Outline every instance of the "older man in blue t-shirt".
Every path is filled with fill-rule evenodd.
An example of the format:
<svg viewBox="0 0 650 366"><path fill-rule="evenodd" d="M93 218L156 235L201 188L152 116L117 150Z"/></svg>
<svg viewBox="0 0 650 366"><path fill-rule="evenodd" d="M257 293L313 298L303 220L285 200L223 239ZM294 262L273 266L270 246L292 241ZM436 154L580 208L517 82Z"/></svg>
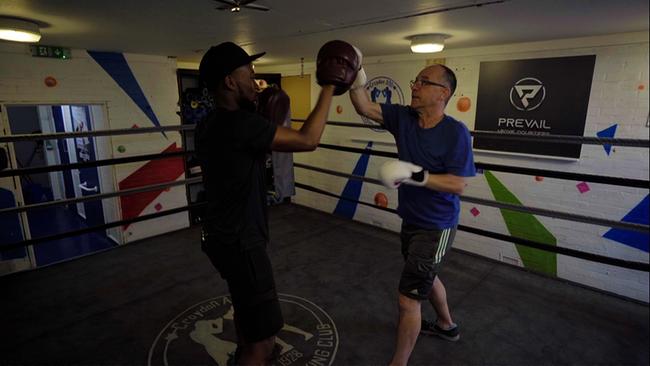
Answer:
<svg viewBox="0 0 650 366"><path fill-rule="evenodd" d="M437 274L443 259L452 244L458 223L460 210L459 196L466 186L465 177L475 176L475 171L469 131L464 124L445 114L444 110L456 87L456 78L452 70L445 66L436 64L424 68L411 83L412 98L410 106L372 103L363 87L365 83L365 73L362 68L350 92L350 97L357 113L380 123L395 137L399 160L386 162L380 169L380 179L389 188L398 188L398 212L403 221L401 231L402 253L406 261L399 285L399 320L396 349L390 365L406 365L420 332L437 335L453 342L460 338L458 327L452 320L447 302L445 288ZM421 315L421 304L422 300L429 300L438 316L435 322L423 321Z"/></svg>

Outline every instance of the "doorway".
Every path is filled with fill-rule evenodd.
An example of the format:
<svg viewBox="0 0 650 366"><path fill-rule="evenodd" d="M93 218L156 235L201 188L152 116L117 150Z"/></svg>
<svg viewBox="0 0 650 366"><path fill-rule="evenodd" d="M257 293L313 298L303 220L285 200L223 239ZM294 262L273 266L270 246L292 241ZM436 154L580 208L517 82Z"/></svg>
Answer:
<svg viewBox="0 0 650 366"><path fill-rule="evenodd" d="M17 200L27 205L58 200L78 198L113 191L115 186L112 167L108 166L64 170L45 173L26 174L13 177ZM11 135L63 132L81 132L107 128L103 105L76 104L72 105L8 105L2 106L6 116L5 125ZM20 141L9 144L12 168L26 168L87 162L110 158L110 137L81 137L55 140ZM118 219L117 205L113 198L30 210L20 215L25 238L36 238L100 225ZM34 246L27 252L31 257L32 267L48 265L114 247L121 242L121 234L116 227L67 238L45 242Z"/></svg>

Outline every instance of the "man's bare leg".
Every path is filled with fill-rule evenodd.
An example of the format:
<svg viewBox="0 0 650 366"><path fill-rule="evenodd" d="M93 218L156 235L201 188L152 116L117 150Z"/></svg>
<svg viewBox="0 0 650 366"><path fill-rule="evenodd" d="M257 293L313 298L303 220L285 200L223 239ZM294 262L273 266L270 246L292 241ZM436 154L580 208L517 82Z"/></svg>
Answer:
<svg viewBox="0 0 650 366"><path fill-rule="evenodd" d="M434 308L437 314L437 325L443 329L448 329L454 325L453 321L451 317L448 305L447 300L446 290L443 284L440 280L438 276L436 276L433 283L431 293L429 297L430 302Z"/></svg>
<svg viewBox="0 0 650 366"><path fill-rule="evenodd" d="M397 340L395 352L392 360L389 366L406 366L409 358L416 343L421 327L421 305L420 301L405 296L399 293L399 320L397 332Z"/></svg>
<svg viewBox="0 0 650 366"><path fill-rule="evenodd" d="M242 366L267 366L275 345L275 337L271 337L264 340L257 342L243 345L240 358L237 362L237 365Z"/></svg>

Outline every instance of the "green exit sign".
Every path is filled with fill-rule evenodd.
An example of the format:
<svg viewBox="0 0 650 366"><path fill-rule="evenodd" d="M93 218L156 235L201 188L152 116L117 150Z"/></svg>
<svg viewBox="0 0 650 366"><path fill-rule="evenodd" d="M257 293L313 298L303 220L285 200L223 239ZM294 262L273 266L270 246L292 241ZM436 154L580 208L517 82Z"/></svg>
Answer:
<svg viewBox="0 0 650 366"><path fill-rule="evenodd" d="M46 57L62 59L71 59L71 52L69 48L60 47L52 46L36 45L32 45L31 48L32 56L37 57Z"/></svg>

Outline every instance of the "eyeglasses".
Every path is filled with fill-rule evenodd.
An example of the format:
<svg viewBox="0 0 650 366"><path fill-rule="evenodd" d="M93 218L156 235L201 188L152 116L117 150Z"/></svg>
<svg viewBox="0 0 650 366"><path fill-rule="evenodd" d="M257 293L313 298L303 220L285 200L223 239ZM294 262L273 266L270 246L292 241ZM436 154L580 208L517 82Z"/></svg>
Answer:
<svg viewBox="0 0 650 366"><path fill-rule="evenodd" d="M420 87L428 85L441 87L444 88L448 89L449 88L445 85L438 83L422 79L416 78L415 80L411 80L410 83L410 87L412 88L415 86Z"/></svg>

